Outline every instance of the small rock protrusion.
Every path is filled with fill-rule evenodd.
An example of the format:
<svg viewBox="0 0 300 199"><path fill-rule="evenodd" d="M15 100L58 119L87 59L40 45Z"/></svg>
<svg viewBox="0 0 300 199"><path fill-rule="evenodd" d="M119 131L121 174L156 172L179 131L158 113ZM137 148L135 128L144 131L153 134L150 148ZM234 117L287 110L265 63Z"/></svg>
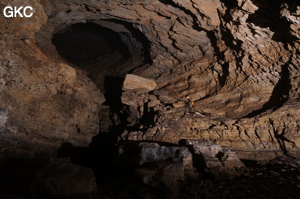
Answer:
<svg viewBox="0 0 300 199"><path fill-rule="evenodd" d="M153 80L142 77L135 75L131 74L127 74L124 81L123 85L123 89L126 90L134 90L147 91L147 92L151 91L155 89L157 85L155 81Z"/></svg>

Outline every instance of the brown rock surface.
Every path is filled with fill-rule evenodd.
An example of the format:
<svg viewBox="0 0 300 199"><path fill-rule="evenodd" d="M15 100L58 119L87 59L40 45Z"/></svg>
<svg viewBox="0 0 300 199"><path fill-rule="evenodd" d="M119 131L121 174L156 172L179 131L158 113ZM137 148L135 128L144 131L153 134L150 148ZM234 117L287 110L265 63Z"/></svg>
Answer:
<svg viewBox="0 0 300 199"><path fill-rule="evenodd" d="M1 118L7 112L7 120L1 119L1 142L6 145L39 149L55 149L65 142L69 142L77 146L86 146L99 131L109 131L117 126L123 139L166 141L176 143L182 139L202 139L216 142L225 148L236 150L241 157L248 159L269 159L281 153L299 157L299 99L300 21L300 5L298 1L238 0L230 1L220 0L182 1L176 0L120 1L45 0L41 1L30 0L26 2L35 8L33 18L5 18L1 14L0 45L0 86ZM76 63L58 54L51 40L55 34L71 31L76 28L70 24L86 24L84 23L102 26L118 33L122 42L127 46L125 50L104 47L109 53ZM121 95L108 90L107 85L115 80L108 77L123 78L128 73L155 80L157 84L156 90L150 93L134 93L142 99L135 105L131 102L129 107L121 103ZM5 0L0 3L1 11L7 4L22 5L23 1L9 1ZM187 97L193 100L192 111L187 109ZM69 49L77 58L84 55ZM109 101L108 94L116 97L116 101ZM106 104L100 106L105 100L102 93L106 93ZM88 41L89 36L85 36L83 42ZM92 54L93 48L85 53ZM118 108L112 108L114 103Z"/></svg>
<svg viewBox="0 0 300 199"><path fill-rule="evenodd" d="M1 79L0 92L1 108L7 112L8 118L5 132L1 131L1 137L5 137L2 133L11 135L9 141L13 145L36 150L46 150L51 152L65 142L71 142L79 146L84 146L90 143L92 137L99 132L97 108L99 104L103 103L105 99L93 83L86 77L67 64L47 56L36 46L34 35L46 21L47 17L43 10L43 6L36 1L30 1L27 3L31 5L36 9L32 18L5 18L1 15L0 19L2 25L0 30L1 38L0 46L1 50L1 69L0 73ZM11 5L24 5L23 1L13 1ZM1 8L8 5L8 1L4 2L2 0Z"/></svg>
<svg viewBox="0 0 300 199"><path fill-rule="evenodd" d="M141 77L137 76L138 75L127 74L124 81L123 85L123 89L125 90L129 89L130 90L150 91L154 90L155 89L157 85L155 81Z"/></svg>

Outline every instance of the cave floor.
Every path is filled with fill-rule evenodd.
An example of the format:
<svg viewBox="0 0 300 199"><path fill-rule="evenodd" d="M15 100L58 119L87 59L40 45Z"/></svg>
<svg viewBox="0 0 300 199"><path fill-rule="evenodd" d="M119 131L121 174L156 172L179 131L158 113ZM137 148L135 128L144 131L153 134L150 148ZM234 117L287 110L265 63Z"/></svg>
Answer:
<svg viewBox="0 0 300 199"><path fill-rule="evenodd" d="M243 176L232 180L220 182L216 182L207 180L200 183L194 184L186 184L182 187L181 194L181 198L198 198L213 199L217 198L228 199L238 199L242 198L253 199L267 199L271 198L290 199L299 198L300 190L300 172L299 168L288 165L280 164L269 164L253 167L249 167L250 169L248 176Z"/></svg>
<svg viewBox="0 0 300 199"><path fill-rule="evenodd" d="M250 171L242 176L230 180L222 181L217 181L204 175L201 176L199 182L180 182L178 187L171 191L162 186L154 187L142 183L141 179L136 176L134 170L122 167L122 168L113 166L105 169L105 175L96 175L99 193L101 199L164 199L168 198L199 199L268 199L294 199L299 198L300 192L300 160L284 157L279 157L265 164L257 164L253 162L243 161ZM33 171L30 171L30 168L18 168L10 167L3 170L7 174L0 176L0 198L27 198L28 191L33 178Z"/></svg>
<svg viewBox="0 0 300 199"><path fill-rule="evenodd" d="M124 175L116 175L115 177L99 182L99 191L102 198L110 199L119 198L145 198L149 199L160 198L208 199L271 199L290 199L299 198L300 192L300 164L296 164L292 162L288 161L283 158L277 158L266 164L261 164L245 163L249 169L249 172L243 176L233 179L225 181L215 181L215 180L203 177L203 179L198 182L181 182L180 187L177 194L168 193L162 188L155 188L145 185L136 179L132 178L132 174Z"/></svg>

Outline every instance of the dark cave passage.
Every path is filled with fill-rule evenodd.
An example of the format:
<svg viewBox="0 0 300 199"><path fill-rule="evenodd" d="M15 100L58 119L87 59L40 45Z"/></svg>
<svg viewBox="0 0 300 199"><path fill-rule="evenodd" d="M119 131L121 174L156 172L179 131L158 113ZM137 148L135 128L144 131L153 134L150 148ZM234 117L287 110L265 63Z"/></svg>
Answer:
<svg viewBox="0 0 300 199"><path fill-rule="evenodd" d="M109 107L109 109L101 110L99 114L103 115L108 118L99 121L105 123L110 127L105 129L100 127L99 137L105 140L107 145L112 148L116 144L117 136L121 134L126 127L129 111L126 106L121 102L122 88L123 81L126 74L133 72L133 70L144 64L151 63L150 48L149 42L143 33L136 29L129 23L116 20L99 20L86 23L80 23L69 25L54 34L51 41L60 57L61 57L73 67L85 71L87 75L104 95L106 100L103 106Z"/></svg>
<svg viewBox="0 0 300 199"><path fill-rule="evenodd" d="M282 10L282 6L283 6L285 2L288 6L291 12L295 12L295 8L299 5L299 2L295 1L289 1L277 0L273 1L263 0L252 0L253 4L257 6L259 8L255 13L251 14L247 20L248 23L252 23L260 27L265 28L269 28L272 32L273 30L274 34L272 37L273 40L278 42L282 42L286 44L294 42L294 41L298 39L296 38L288 31L290 26L293 23L289 21L284 17L283 18L281 14Z"/></svg>
<svg viewBox="0 0 300 199"><path fill-rule="evenodd" d="M131 69L126 69L126 61L130 62L131 53L128 46L121 40L120 34L110 29L91 23L80 23L71 25L60 31L52 37L52 42L55 46L58 54L69 62L85 70L88 76L97 86L102 91L104 91L104 80L106 76L111 75L113 76L118 75L118 71L125 70L122 75Z"/></svg>
<svg viewBox="0 0 300 199"><path fill-rule="evenodd" d="M99 62L104 56L117 56L121 60L127 60L131 55L125 43L123 42L118 33L115 32L110 29L95 24L89 23L84 24L74 24L70 26L58 33L54 35L52 39L52 43L56 46L57 52L64 58L70 62L74 64L82 67L87 70L93 70L87 66L98 61L101 68L109 67L109 63L103 63Z"/></svg>
<svg viewBox="0 0 300 199"><path fill-rule="evenodd" d="M82 69L86 72L87 76L91 79L104 95L106 100L103 105L109 109L103 109L98 113L107 116L103 122L108 124L110 128L103 130L100 126L100 131L98 135L94 136L92 141L88 147L74 147L69 143L65 143L58 149L57 157L70 157L73 163L92 168L97 179L105 179L113 175L116 169L115 161L117 148L117 140L119 135L123 132L126 127L129 113L128 107L121 102L122 88L123 81L126 74L143 64L149 62L149 56L146 56L145 49L149 46L143 37L127 24L128 32L117 32L109 28L93 23L78 23L66 27L54 35L51 40L56 48L57 53L74 67ZM118 21L109 21L108 24L114 26Z"/></svg>
<svg viewBox="0 0 300 199"><path fill-rule="evenodd" d="M138 30L131 24L116 20L98 20L85 23L68 24L52 34L50 42L46 40L45 32L41 30L36 36L37 45L48 55L56 59L62 59L73 67L84 71L88 77L92 80L101 91L105 93L105 77L112 76L124 78L127 73L132 73L136 68L152 62L150 52L150 46L149 42L143 33Z"/></svg>

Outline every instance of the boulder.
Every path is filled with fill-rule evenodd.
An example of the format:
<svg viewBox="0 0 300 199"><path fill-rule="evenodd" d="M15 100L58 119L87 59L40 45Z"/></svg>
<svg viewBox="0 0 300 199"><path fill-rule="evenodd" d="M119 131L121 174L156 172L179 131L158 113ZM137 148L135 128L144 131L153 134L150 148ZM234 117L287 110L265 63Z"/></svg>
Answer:
<svg viewBox="0 0 300 199"><path fill-rule="evenodd" d="M190 180L195 181L199 181L199 175L196 170L193 166L193 160L191 152L189 151L187 147L177 146L164 146L160 144L151 142L142 142L138 143L136 142L130 145L121 145L119 149L119 162L135 165L135 171L137 175L142 181L144 184L152 186L163 190L166 189L170 194L170 198L175 198L179 188L181 182Z"/></svg>
<svg viewBox="0 0 300 199"><path fill-rule="evenodd" d="M180 189L180 182L181 182L185 181L184 168L183 164L180 162L157 162L153 164L152 163L151 167L145 168L136 169L135 171L140 179L142 179L143 183L150 186L155 187L169 194L168 195L164 197L169 198L178 198L178 194Z"/></svg>
<svg viewBox="0 0 300 199"><path fill-rule="evenodd" d="M192 146L195 155L199 155L201 156L200 160L202 161L201 165L205 167L205 171L211 173L215 179L220 180L232 179L233 178L241 175L247 172L248 170L244 164L239 158L236 153L230 150L224 150L220 145L210 142L199 140L186 140L186 145Z"/></svg>
<svg viewBox="0 0 300 199"><path fill-rule="evenodd" d="M191 152L186 147L172 146L162 146L157 143L150 143L144 142L139 144L140 149L139 158L139 163L141 167L135 170L138 175L142 180L145 184L156 187L163 190L167 190L170 194L167 198L178 198L178 192L180 187L180 183L184 181L189 180L197 181L200 178L196 170L193 166L193 160Z"/></svg>
<svg viewBox="0 0 300 199"><path fill-rule="evenodd" d="M135 90L148 91L148 92L153 90L155 89L157 85L155 81L150 79L145 78L135 75L131 74L127 74L124 81L123 85L123 89L125 90L129 89L130 90Z"/></svg>
<svg viewBox="0 0 300 199"><path fill-rule="evenodd" d="M175 162L178 162L180 158L185 157L183 156L191 155L186 149L185 147L167 146L160 146L159 144L155 143L150 143L144 142L139 144L139 145L141 149L140 154L140 158L139 163L140 165L149 162L156 162L165 161L169 159Z"/></svg>

